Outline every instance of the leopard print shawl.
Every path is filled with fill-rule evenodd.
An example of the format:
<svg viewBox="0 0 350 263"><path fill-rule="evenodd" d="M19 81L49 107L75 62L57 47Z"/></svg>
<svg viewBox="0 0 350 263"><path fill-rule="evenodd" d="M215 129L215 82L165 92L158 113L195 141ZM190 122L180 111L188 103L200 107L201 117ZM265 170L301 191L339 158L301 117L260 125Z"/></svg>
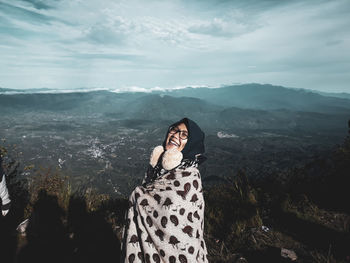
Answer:
<svg viewBox="0 0 350 263"><path fill-rule="evenodd" d="M203 235L204 221L204 202L202 190L202 184L197 161L182 160L180 164L173 169L167 170L155 166L152 172L152 178L144 181L144 185L136 187L130 196L129 201L129 208L127 216L127 222L124 232L123 255L123 262L133 263L136 262L164 262L175 263L208 262L207 257L207 251Z"/></svg>

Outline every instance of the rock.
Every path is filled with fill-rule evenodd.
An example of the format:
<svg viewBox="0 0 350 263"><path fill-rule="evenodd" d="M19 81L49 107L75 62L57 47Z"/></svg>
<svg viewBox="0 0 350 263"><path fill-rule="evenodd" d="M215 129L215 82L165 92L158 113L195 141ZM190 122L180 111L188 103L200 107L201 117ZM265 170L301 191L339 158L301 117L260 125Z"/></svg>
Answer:
<svg viewBox="0 0 350 263"><path fill-rule="evenodd" d="M248 263L248 262L244 257L240 257L236 262L237 263Z"/></svg>
<svg viewBox="0 0 350 263"><path fill-rule="evenodd" d="M297 260L297 256L295 252L292 250L287 249L283 248L281 248L281 257L288 259L292 260L290 261L295 261Z"/></svg>

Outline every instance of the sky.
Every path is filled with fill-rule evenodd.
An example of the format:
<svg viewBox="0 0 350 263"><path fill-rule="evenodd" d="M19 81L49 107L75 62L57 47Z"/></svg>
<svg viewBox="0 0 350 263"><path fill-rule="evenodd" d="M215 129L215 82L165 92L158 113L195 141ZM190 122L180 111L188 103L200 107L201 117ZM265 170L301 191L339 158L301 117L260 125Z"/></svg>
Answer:
<svg viewBox="0 0 350 263"><path fill-rule="evenodd" d="M0 0L0 87L18 89L41 88L65 89L86 88L120 88L128 90L198 86L218 87L224 85L247 83L256 83L269 84L331 92L350 92L350 0L325 1L321 0L226 0L84 0Z"/></svg>

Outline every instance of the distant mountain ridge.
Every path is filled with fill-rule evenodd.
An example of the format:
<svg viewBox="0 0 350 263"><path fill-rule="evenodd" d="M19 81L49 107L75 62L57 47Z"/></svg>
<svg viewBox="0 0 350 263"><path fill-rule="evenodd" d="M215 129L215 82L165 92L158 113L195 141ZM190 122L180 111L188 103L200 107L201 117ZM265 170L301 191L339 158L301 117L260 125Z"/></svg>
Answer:
<svg viewBox="0 0 350 263"><path fill-rule="evenodd" d="M253 84L245 84L243 85L228 86L220 88L189 88L163 92L162 93L180 97L184 96L189 97L194 97L209 101L214 104L230 107L235 107L249 109L257 109L266 110L285 109L297 111L306 111L327 113L331 112L335 113L340 112L350 112L350 99L321 95L310 91L287 88L280 86Z"/></svg>
<svg viewBox="0 0 350 263"><path fill-rule="evenodd" d="M7 93L9 94L14 93L12 94L25 93L34 93L45 92L54 91L48 88L44 88L28 89L14 89L4 88L0 87L0 93L7 94Z"/></svg>
<svg viewBox="0 0 350 263"><path fill-rule="evenodd" d="M142 93L151 94L149 93L158 94L166 93L175 94L186 94L186 96L192 96L197 97L201 90L215 90L225 88L235 88L239 89L242 88L246 89L255 88L275 88L282 89L304 93L312 93L321 95L327 97L333 97L346 99L350 99L350 93L342 92L324 92L316 90L311 89L289 88L281 86L275 86L270 84L266 84L250 83L251 84L246 84L224 85L220 87L196 86L188 86L173 88L159 88L159 87L147 89L145 88L132 88L128 92L128 88L117 89L100 88L88 87L84 87L72 89L58 89L42 88L20 89L13 89L0 87L0 94L14 94L23 93L27 94L44 93L52 94L73 93L78 93L102 91L109 91L115 93Z"/></svg>
<svg viewBox="0 0 350 263"><path fill-rule="evenodd" d="M339 93L322 92L318 91L312 90L312 92L325 96L332 97L341 98L350 99L350 94L348 93L343 92Z"/></svg>
<svg viewBox="0 0 350 263"><path fill-rule="evenodd" d="M32 110L38 109L43 110L69 110L76 109L80 107L82 111L91 112L95 111L100 112L117 111L127 109L135 112L138 104L140 111L141 104L153 107L158 104L168 108L167 102L172 102L169 97L178 98L183 98L188 107L192 108L188 101L191 97L196 108L203 108L202 104L208 106L209 104L227 108L232 107L245 109L268 110L279 110L283 109L287 110L326 113L350 113L350 99L327 96L305 90L299 90L278 86L255 84L246 84L217 88L188 88L172 90L146 92L132 92L116 93L104 90L87 92L55 93L46 93L48 89L39 89L45 93L26 93L14 94L10 97L6 95L9 89L0 89L6 94L0 94L1 108L12 108L17 109L26 108Z"/></svg>
<svg viewBox="0 0 350 263"><path fill-rule="evenodd" d="M8 95L0 94L0 110L2 114L8 115L22 113L46 112L82 116L92 116L106 118L123 123L131 123L123 120L134 120L131 124L137 126L140 121L172 121L186 116L194 119L209 129L213 127L223 129L228 128L238 130L272 130L289 131L321 129L325 131L336 130L341 131L350 116L350 99L329 97L304 90L298 90L278 86L254 84L247 84L217 88L188 88L169 91L154 91L149 93L141 92L131 92L117 93L104 90L87 92L60 93L56 94L50 93L26 93Z"/></svg>
<svg viewBox="0 0 350 263"><path fill-rule="evenodd" d="M115 92L107 90L95 90L89 91L85 89L81 90L59 91L46 88L34 89L27 90L23 89L11 90L13 89L0 88L0 96L4 94L21 95L35 95L43 94L57 96L57 103L61 99L75 98L79 93L81 97L89 97L89 95L82 95L85 93L94 95L106 92L113 98L119 101L119 97L130 97L131 100L136 97L154 94L161 94L176 97L190 97L200 99L209 103L225 107L236 107L246 109L270 110L283 109L298 111L305 111L327 113L343 113L350 112L350 94L344 93L328 93L302 89L287 88L282 86L275 86L267 84L245 84L241 85L235 85L216 88L201 87L195 88L190 87L179 89L153 90L149 92Z"/></svg>

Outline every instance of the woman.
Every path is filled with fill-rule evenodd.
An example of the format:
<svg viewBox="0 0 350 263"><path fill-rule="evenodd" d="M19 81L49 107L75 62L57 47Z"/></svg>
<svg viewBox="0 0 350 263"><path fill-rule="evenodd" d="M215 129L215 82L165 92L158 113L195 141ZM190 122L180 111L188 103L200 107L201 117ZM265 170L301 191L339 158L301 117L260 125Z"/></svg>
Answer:
<svg viewBox="0 0 350 263"><path fill-rule="evenodd" d="M162 146L157 146L151 154L150 165L142 186L136 187L129 199L129 207L123 245L124 262L166 262L173 263L178 262L182 263L191 262L207 262L207 251L203 235L204 221L204 202L200 174L197 168L205 159L203 155L204 151L204 134L195 122L185 118L170 126Z"/></svg>

